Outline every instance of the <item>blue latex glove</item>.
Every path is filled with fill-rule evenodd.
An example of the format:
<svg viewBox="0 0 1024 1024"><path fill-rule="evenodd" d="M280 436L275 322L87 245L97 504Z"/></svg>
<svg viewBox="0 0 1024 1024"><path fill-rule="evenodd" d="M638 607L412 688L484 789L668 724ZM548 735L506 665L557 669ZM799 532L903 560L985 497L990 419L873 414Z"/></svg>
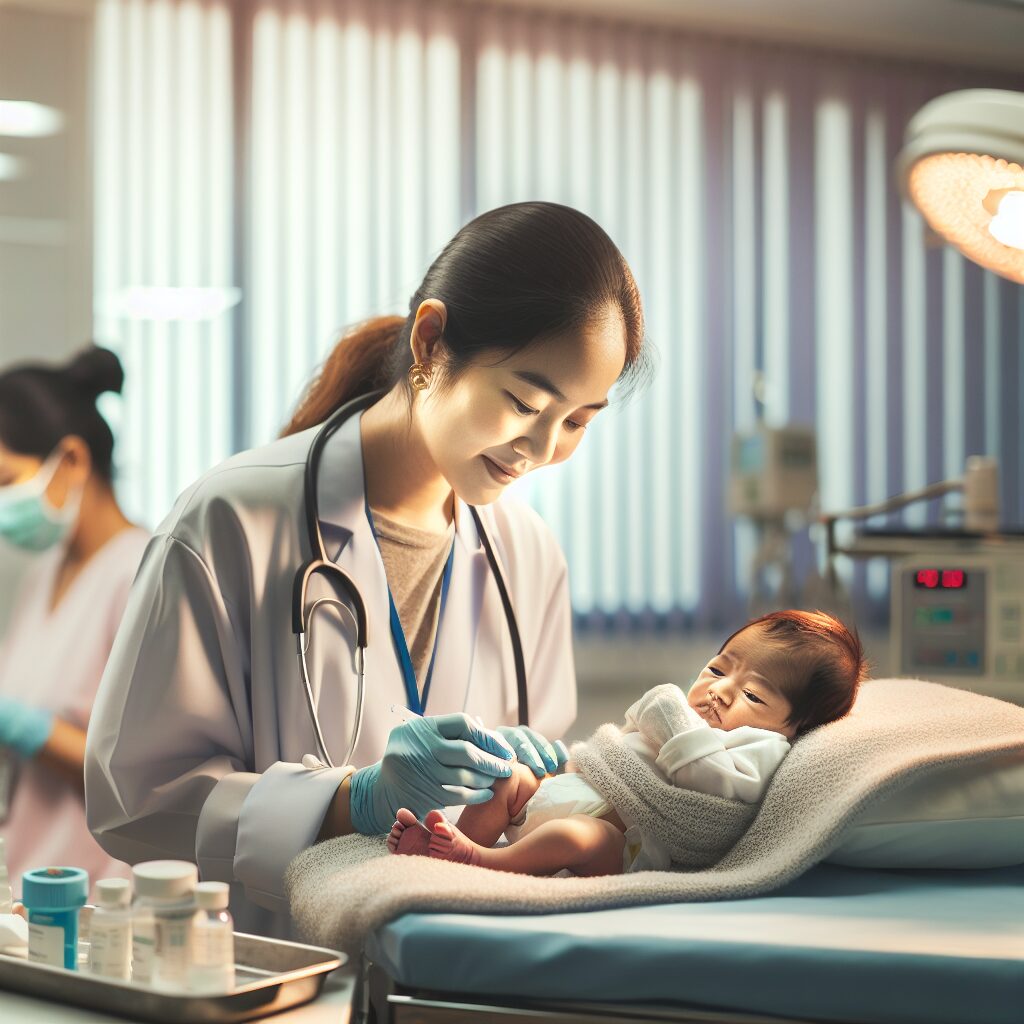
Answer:
<svg viewBox="0 0 1024 1024"><path fill-rule="evenodd" d="M53 725L53 713L21 703L8 697L0 696L0 745L13 749L23 757L28 758L35 756L49 738Z"/></svg>
<svg viewBox="0 0 1024 1024"><path fill-rule="evenodd" d="M395 820L397 810L405 806L420 818L429 810L447 806L483 803L491 799L494 778L510 777L515 754L501 737L479 725L464 713L443 716L416 718L397 726L390 733L384 755L380 762L357 770L350 781L350 817L355 830L366 835L387 833Z"/></svg>
<svg viewBox="0 0 1024 1024"><path fill-rule="evenodd" d="M528 766L539 777L553 772L570 758L568 750L560 740L553 745L542 735L529 726L498 726L494 731L502 735L514 750L519 761Z"/></svg>

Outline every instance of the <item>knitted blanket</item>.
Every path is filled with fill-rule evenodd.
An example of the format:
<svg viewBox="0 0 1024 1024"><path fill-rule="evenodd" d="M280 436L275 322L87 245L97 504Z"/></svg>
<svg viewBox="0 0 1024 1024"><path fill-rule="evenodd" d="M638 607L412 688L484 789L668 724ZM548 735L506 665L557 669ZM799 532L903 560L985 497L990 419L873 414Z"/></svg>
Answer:
<svg viewBox="0 0 1024 1024"><path fill-rule="evenodd" d="M356 954L369 932L406 912L532 913L579 911L619 906L751 897L783 886L823 859L839 844L845 830L865 808L914 780L952 764L976 762L1000 753L1024 752L1024 707L929 682L895 679L863 683L854 710L845 718L812 731L797 741L774 776L752 823L743 832L740 808L719 807L733 802L708 797L685 804L687 814L696 807L711 816L691 833L695 861L715 854L739 832L738 840L711 866L693 870L637 873L590 878L538 878L418 857L388 856L382 837L348 836L318 844L300 854L289 867L286 880L293 918L307 940ZM616 793L606 780L614 774L615 727L603 726L588 743L574 746L573 755L589 779L614 804ZM606 757L608 770L596 767Z"/></svg>

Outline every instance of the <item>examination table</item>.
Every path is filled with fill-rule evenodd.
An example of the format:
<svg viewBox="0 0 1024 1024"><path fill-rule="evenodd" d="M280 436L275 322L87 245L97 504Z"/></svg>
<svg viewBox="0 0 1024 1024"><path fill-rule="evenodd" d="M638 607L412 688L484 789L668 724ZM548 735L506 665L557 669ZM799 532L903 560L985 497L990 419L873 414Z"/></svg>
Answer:
<svg viewBox="0 0 1024 1024"><path fill-rule="evenodd" d="M405 914L369 935L352 1019L384 1024L540 1021L677 1021L749 1024L759 1021L839 1022L862 1024L1024 1024L1024 867L980 870L873 870L821 864L772 894L756 898L544 915Z"/></svg>

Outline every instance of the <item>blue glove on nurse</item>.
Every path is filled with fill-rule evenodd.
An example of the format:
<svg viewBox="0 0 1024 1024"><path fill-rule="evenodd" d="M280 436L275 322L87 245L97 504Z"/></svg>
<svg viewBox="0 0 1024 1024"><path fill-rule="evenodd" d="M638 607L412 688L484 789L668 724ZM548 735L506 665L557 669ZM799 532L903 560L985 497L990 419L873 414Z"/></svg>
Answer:
<svg viewBox="0 0 1024 1024"><path fill-rule="evenodd" d="M49 712L22 703L7 697L0 696L0 745L13 749L24 758L30 758L36 755L48 739L53 727L53 715Z"/></svg>
<svg viewBox="0 0 1024 1024"><path fill-rule="evenodd" d="M515 752L518 760L528 766L538 778L556 770L569 759L568 750L560 740L553 745L541 734L527 726L500 726L495 729L509 744Z"/></svg>
<svg viewBox="0 0 1024 1024"><path fill-rule="evenodd" d="M382 761L355 771L350 783L350 816L354 829L363 834L382 834L390 830L399 808L406 807L420 818L429 810L447 806L483 803L494 797L491 787L495 779L511 776L514 752L501 737L477 724L468 715L458 713L444 716L417 718L401 724L391 731Z"/></svg>

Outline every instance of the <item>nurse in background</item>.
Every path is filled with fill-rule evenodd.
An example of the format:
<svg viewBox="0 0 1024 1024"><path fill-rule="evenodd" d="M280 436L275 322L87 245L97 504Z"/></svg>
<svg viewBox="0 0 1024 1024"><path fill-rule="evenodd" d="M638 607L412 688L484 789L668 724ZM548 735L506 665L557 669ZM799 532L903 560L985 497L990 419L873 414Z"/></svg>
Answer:
<svg viewBox="0 0 1024 1024"><path fill-rule="evenodd" d="M12 887L18 892L22 871L46 865L72 865L87 869L92 880L125 872L125 866L103 851L89 833L85 817L83 771L86 731L93 702L148 535L125 518L112 492L112 433L94 405L99 394L122 389L123 374L119 359L107 350L90 347L64 366L22 364L0 374L0 543L39 555L28 565L0 651L0 832L5 838Z"/></svg>

